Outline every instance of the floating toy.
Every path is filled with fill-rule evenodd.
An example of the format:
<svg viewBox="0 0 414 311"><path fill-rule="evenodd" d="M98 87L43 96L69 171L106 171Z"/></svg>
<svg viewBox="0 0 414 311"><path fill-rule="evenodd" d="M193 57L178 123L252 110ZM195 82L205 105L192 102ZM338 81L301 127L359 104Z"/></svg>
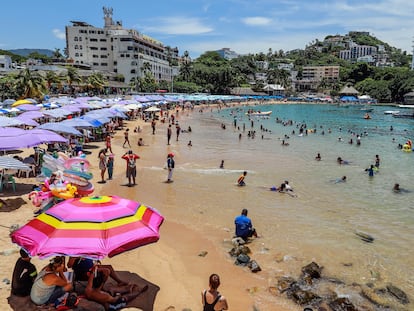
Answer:
<svg viewBox="0 0 414 311"><path fill-rule="evenodd" d="M77 186L77 191L78 195L83 196L87 196L93 192L94 191L94 187L92 183L89 182L86 186Z"/></svg>
<svg viewBox="0 0 414 311"><path fill-rule="evenodd" d="M63 199L67 199L75 197L75 196L77 192L77 187L73 185L69 184L67 184L65 188L66 189L63 189L55 187L52 189L51 190L52 193L55 197Z"/></svg>
<svg viewBox="0 0 414 311"><path fill-rule="evenodd" d="M402 148L403 151L406 152L412 152L412 149L410 145L408 144L404 144Z"/></svg>

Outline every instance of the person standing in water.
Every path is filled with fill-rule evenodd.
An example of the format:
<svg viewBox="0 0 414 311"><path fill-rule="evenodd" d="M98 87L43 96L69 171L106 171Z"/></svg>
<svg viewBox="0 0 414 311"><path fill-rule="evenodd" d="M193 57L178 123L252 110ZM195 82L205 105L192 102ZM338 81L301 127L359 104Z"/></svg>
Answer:
<svg viewBox="0 0 414 311"><path fill-rule="evenodd" d="M238 178L237 182L238 186L244 186L246 185L244 179L245 181L245 176L247 175L247 171L244 171L242 175Z"/></svg>
<svg viewBox="0 0 414 311"><path fill-rule="evenodd" d="M174 156L174 154L173 153L169 153L167 156L167 166L168 172L167 183L168 183L172 182L172 178L175 165Z"/></svg>

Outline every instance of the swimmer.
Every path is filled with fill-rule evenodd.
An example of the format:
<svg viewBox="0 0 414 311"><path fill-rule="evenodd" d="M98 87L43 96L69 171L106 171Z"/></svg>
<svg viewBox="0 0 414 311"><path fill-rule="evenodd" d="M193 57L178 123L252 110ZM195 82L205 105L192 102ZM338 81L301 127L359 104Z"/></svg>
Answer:
<svg viewBox="0 0 414 311"><path fill-rule="evenodd" d="M342 177L332 181L336 184L337 183L342 183L346 182L347 177L346 176L342 176Z"/></svg>
<svg viewBox="0 0 414 311"><path fill-rule="evenodd" d="M372 165L364 171L368 172L368 176L370 177L374 177L374 165Z"/></svg>
<svg viewBox="0 0 414 311"><path fill-rule="evenodd" d="M340 164L341 164L345 165L351 163L348 161L344 160L340 157L337 158L337 163Z"/></svg>
<svg viewBox="0 0 414 311"><path fill-rule="evenodd" d="M317 153L316 158L315 156L315 160L320 161L321 160L321 156L320 153Z"/></svg>

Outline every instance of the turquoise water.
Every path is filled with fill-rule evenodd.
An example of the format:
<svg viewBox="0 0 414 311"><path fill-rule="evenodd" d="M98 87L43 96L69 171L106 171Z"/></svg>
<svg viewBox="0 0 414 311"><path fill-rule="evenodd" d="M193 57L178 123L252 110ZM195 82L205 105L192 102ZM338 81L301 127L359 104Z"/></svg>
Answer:
<svg viewBox="0 0 414 311"><path fill-rule="evenodd" d="M324 266L326 274L340 278L349 284L372 282L379 286L390 282L399 286L410 296L414 297L414 253L413 249L414 233L414 153L407 153L398 149L398 145L414 138L414 121L410 119L399 119L384 114L384 110L396 110L392 107L374 106L370 120L365 120L361 106L347 108L331 105L255 105L254 110L273 111L269 118L254 117L250 120L245 114L249 107L206 110L193 120L191 137L194 147L176 147L178 165L176 175L185 174L189 186L180 190L183 197L184 213L199 214L199 222L220 228L227 227L232 230L233 218L245 207L249 209L249 214L262 237L259 243L252 245L255 252L254 256L266 271L262 276L271 280L278 275L299 275L300 267L313 260ZM284 180L288 180L298 197L276 193L268 190L273 185L278 186ZM376 153L381 159L379 172L371 179L364 170L374 163ZM246 179L247 186L242 188L236 187L235 182L243 169L248 172ZM375 238L374 243L364 243L355 234L358 230L367 233ZM308 129L316 129L316 133L300 136L297 124L306 123ZM396 182L407 192L397 194L391 190ZM276 117L283 121L292 120L294 125L286 125L276 122ZM347 160L350 165L337 165L337 157ZM246 133L251 129L257 131L254 139L248 138ZM289 135L288 146L280 145L284 135ZM356 145L356 137L353 133L362 134L360 147ZM348 177L345 183L332 182L344 175ZM217 168L222 160L226 163L224 169ZM323 159L319 162L314 159L318 152ZM195 190L198 196L191 200ZM354 144L347 143L352 137ZM222 123L226 124L226 129L221 128ZM284 259L276 262L275 257ZM268 130L261 132L261 126ZM238 126L233 126L235 118ZM352 262L352 267L344 265Z"/></svg>

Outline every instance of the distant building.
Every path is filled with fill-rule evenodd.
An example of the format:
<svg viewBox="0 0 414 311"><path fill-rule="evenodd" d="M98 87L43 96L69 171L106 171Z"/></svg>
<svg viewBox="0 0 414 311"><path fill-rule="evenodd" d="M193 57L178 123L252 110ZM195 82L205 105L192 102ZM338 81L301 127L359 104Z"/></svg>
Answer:
<svg viewBox="0 0 414 311"><path fill-rule="evenodd" d="M365 45L358 45L354 43L352 45L351 43L349 49L340 51L339 56L340 58L345 60L356 61L358 58L363 57L369 55L376 56L378 51L377 47Z"/></svg>
<svg viewBox="0 0 414 311"><path fill-rule="evenodd" d="M162 80L171 81L172 71L168 59L170 57L177 57L178 53L178 49L164 47L162 43L133 29L123 29L121 21L113 22L112 17L113 12L111 8L104 8L104 28L96 27L80 21L72 21L72 26L66 26L66 46L69 60L74 64L86 68L90 67L92 70L107 71L123 75L127 84L134 78L139 78L144 76L144 70L150 70L156 81L158 82Z"/></svg>
<svg viewBox="0 0 414 311"><path fill-rule="evenodd" d="M300 80L295 80L294 82L295 86L294 86L297 91L316 90L321 82L324 80L329 83L333 83L339 80L339 72L340 66L304 66L302 69L302 76Z"/></svg>
<svg viewBox="0 0 414 311"><path fill-rule="evenodd" d="M239 57L239 54L238 54L230 49L231 48L223 48L219 50L214 51L216 52L223 58L229 60Z"/></svg>
<svg viewBox="0 0 414 311"><path fill-rule="evenodd" d="M13 70L12 65L12 60L10 56L8 55L0 55L0 70L1 72L5 72Z"/></svg>

